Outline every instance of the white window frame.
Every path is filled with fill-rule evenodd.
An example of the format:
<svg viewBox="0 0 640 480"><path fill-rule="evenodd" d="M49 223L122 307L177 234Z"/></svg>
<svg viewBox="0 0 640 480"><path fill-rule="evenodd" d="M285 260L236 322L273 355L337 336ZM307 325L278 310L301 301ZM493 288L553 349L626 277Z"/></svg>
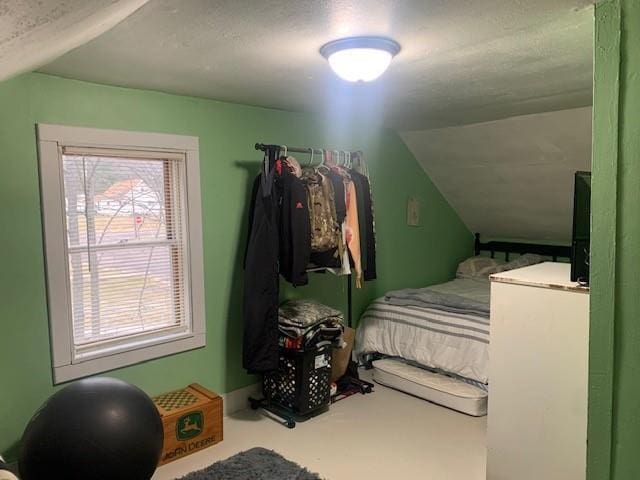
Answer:
<svg viewBox="0 0 640 480"><path fill-rule="evenodd" d="M199 141L197 137L154 133L101 129L45 124L37 124L39 156L40 180L46 266L48 307L54 384L205 346L206 342L201 204L199 162ZM189 286L188 327L186 331L160 336L134 338L126 342L118 342L113 347L91 355L74 355L71 295L66 229L66 218L62 162L62 151L63 147L82 147L125 150L140 150L184 154L186 177L185 210L188 258L184 271Z"/></svg>

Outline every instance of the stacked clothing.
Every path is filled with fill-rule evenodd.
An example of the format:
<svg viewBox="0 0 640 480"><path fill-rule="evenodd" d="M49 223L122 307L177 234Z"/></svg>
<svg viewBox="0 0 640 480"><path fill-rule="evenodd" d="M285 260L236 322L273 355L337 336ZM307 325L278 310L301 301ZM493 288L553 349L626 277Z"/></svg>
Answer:
<svg viewBox="0 0 640 480"><path fill-rule="evenodd" d="M320 347L331 344L335 347L341 347L343 342L342 338L344 318L341 312L325 305L311 300L294 300L283 303L279 308L279 328L280 336L279 343L282 348L301 350Z"/></svg>

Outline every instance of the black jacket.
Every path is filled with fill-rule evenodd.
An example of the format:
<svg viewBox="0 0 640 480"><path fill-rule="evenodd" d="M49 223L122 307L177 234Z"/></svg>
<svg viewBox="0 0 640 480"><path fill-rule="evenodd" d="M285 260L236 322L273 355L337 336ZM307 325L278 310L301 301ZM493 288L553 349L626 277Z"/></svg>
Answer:
<svg viewBox="0 0 640 480"><path fill-rule="evenodd" d="M243 366L250 373L263 373L276 370L279 358L278 338L279 274L294 285L305 285L308 281L306 270L310 254L310 226L306 190L302 181L286 170L279 176L276 167L272 167L271 172L259 174L254 183L249 214L249 235L244 262L245 272L243 303L244 329L243 346Z"/></svg>
<svg viewBox="0 0 640 480"><path fill-rule="evenodd" d="M284 279L295 286L302 286L308 283L306 268L309 263L311 250L310 233L310 222L306 188L302 180L291 173L285 168L277 181L279 196L280 224L279 228L280 238L280 250L279 254L280 272Z"/></svg>
<svg viewBox="0 0 640 480"><path fill-rule="evenodd" d="M359 224L362 266L363 266L363 279L367 281L376 279L377 275L376 266L376 249L373 210L371 195L370 185L367 177L353 170L349 172L356 190L356 194Z"/></svg>
<svg viewBox="0 0 640 480"><path fill-rule="evenodd" d="M244 334L243 339L243 366L250 373L262 373L274 370L278 367L279 356L278 341L278 314L279 288L278 265L279 248L278 213L277 193L273 183L275 172L272 168L270 172L260 174L254 184L250 214L250 228L245 260L243 303Z"/></svg>

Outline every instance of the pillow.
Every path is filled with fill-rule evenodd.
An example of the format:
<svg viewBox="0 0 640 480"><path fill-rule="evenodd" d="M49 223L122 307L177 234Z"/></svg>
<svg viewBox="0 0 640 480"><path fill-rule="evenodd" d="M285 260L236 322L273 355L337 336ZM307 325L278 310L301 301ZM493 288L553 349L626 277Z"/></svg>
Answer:
<svg viewBox="0 0 640 480"><path fill-rule="evenodd" d="M478 278L487 277L492 274L501 271L500 269L501 264L494 259L488 257L476 256L465 260L459 264L456 273L456 278Z"/></svg>
<svg viewBox="0 0 640 480"><path fill-rule="evenodd" d="M500 272L512 270L541 263L545 261L544 257L534 254L524 254L511 261L500 265L498 272Z"/></svg>

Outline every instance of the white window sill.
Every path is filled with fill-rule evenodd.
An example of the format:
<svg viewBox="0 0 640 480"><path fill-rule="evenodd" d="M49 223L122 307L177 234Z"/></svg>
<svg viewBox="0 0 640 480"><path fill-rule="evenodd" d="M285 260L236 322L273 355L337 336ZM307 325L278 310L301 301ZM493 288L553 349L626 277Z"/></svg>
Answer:
<svg viewBox="0 0 640 480"><path fill-rule="evenodd" d="M198 334L192 334L188 337L133 350L118 353L113 355L103 356L97 358L87 359L79 363L67 365L53 366L54 385L83 377L92 375L128 366L145 361L203 347L205 346L206 335L203 333Z"/></svg>

